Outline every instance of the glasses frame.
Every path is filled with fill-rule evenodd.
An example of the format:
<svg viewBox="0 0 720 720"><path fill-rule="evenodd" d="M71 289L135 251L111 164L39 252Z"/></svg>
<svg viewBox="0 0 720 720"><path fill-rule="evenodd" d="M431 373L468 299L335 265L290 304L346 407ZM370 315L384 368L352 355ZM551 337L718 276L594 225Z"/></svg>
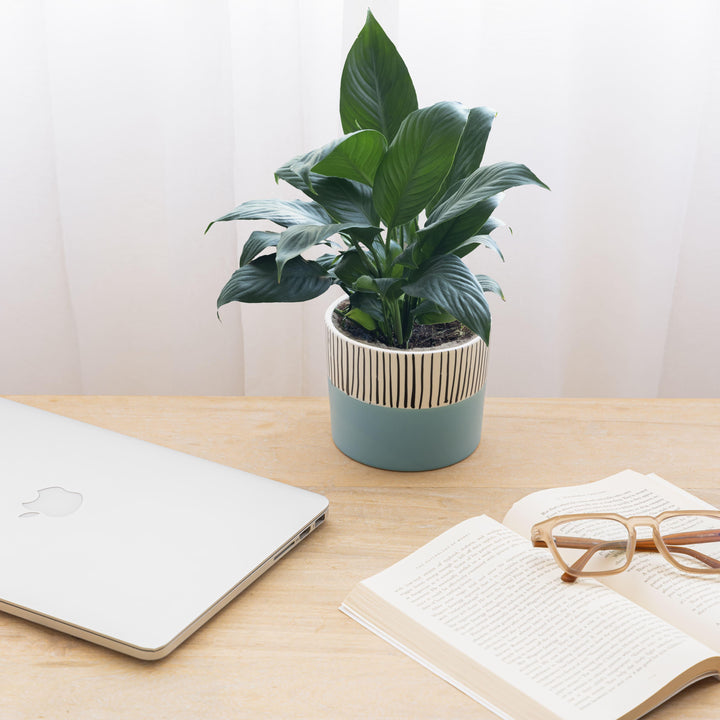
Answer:
<svg viewBox="0 0 720 720"><path fill-rule="evenodd" d="M669 518L683 516L711 517L720 520L720 510L674 510L663 512L656 516L643 515L627 517L616 513L582 513L553 516L533 525L531 531L531 540L534 547L547 547L563 572L561 579L566 582L573 582L579 577L606 576L620 573L628 568L636 551L645 552L658 552L673 566L682 571L697 574L720 574L720 561L685 545L713 542L720 542L720 524L717 530L686 531L669 535L663 540L660 530L660 524ZM622 566L608 570L582 570L595 552L608 548L613 542L600 543L589 538L568 538L568 544L560 546L588 550L570 566L563 560L552 534L553 527L566 521L604 519L616 521L624 525L628 533L625 562ZM666 539L672 539L673 552L687 554L705 563L708 568L689 568L679 563L673 556L666 543ZM637 527L651 527L652 538L637 540Z"/></svg>

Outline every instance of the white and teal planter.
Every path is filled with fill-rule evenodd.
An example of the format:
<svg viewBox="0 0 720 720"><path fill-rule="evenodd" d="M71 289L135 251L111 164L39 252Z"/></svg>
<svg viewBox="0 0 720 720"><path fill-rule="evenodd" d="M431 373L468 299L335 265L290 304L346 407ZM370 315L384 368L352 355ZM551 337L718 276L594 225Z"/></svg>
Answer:
<svg viewBox="0 0 720 720"><path fill-rule="evenodd" d="M327 340L328 378L333 441L342 452L361 463L388 470L416 471L440 468L464 459L477 448L481 435L488 347L477 335L465 342L424 350L405 350L375 346L354 339L341 332L333 322L334 309L342 299L330 305L325 317Z"/></svg>

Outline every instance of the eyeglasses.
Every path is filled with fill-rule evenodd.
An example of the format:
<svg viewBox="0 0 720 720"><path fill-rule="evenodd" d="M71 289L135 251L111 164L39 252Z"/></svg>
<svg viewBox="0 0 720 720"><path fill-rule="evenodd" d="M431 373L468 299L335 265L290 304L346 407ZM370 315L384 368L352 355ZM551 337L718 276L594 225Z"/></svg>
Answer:
<svg viewBox="0 0 720 720"><path fill-rule="evenodd" d="M635 552L658 552L675 567L686 572L701 574L720 574L720 510L703 511L668 511L655 516L641 516L627 517L614 513L569 514L552 517L533 525L530 536L534 547L548 547L563 572L561 579L566 582L573 582L579 577L612 575L627 569ZM641 537L637 537L637 528L641 528Z"/></svg>

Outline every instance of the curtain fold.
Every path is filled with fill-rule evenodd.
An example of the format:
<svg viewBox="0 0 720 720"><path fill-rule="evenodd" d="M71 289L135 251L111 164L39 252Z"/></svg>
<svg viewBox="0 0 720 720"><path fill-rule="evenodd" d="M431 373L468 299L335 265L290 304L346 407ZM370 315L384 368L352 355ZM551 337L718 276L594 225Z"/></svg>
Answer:
<svg viewBox="0 0 720 720"><path fill-rule="evenodd" d="M236 266L243 240L263 223L219 223L204 235L206 224L246 199L297 196L293 189L274 182L273 173L282 163L341 134L337 103L342 62L370 7L397 45L414 78L421 106L449 98L498 110L485 159L523 161L553 188L550 194L533 187L510 191L496 213L513 228L495 233L508 262L479 251L469 259L472 269L497 278L508 301L494 299L488 393L509 396L720 396L720 250L713 217L720 192L720 49L716 43L720 12L713 0L621 1L445 0L322 0L46 1L9 0L0 5L0 68L2 160L0 164L0 394L27 393L320 395L326 392L322 316L335 291L303 305L229 305L216 314L215 297Z"/></svg>

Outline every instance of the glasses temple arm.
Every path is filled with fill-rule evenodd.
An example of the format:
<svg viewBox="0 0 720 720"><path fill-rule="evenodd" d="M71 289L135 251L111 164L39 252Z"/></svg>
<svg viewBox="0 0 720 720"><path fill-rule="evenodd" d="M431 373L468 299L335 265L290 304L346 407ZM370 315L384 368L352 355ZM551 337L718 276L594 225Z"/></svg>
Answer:
<svg viewBox="0 0 720 720"><path fill-rule="evenodd" d="M696 532L689 531L666 535L661 536L666 545L695 544L707 543L720 541L720 530L705 530Z"/></svg>
<svg viewBox="0 0 720 720"><path fill-rule="evenodd" d="M592 539L561 537L554 538L557 547L572 548L578 549L587 548L586 552L575 561L561 577L564 582L574 582L578 575L597 551L616 549L624 549L628 546L626 541L612 541L604 542ZM720 535L717 531L704 531L699 533L689 534L691 533L678 534L664 537L666 545L670 551L688 555L715 569L720 568L720 562L692 548L687 548L676 545L680 542L692 543L711 542ZM636 550L648 552L659 552L654 539L643 539L636 542ZM535 544L547 545L542 541L536 541ZM668 541L672 542L668 546Z"/></svg>
<svg viewBox="0 0 720 720"><path fill-rule="evenodd" d="M692 557L711 568L716 569L720 568L720 562L716 559L692 548L683 547L678 544L678 540L673 539L675 536L664 536L663 541L669 552L687 555ZM641 551L658 551L653 540L638 540L636 546L636 550ZM711 542L711 539L706 539L694 540L685 538L692 538L688 535L683 537L679 542L686 542L694 544L704 542Z"/></svg>
<svg viewBox="0 0 720 720"><path fill-rule="evenodd" d="M586 552L575 561L572 566L569 566L568 570L562 574L561 579L566 582L574 582L577 578L577 574L582 571L585 566L596 552L604 550L621 549L626 549L628 544L626 540L619 541L610 541L604 542L595 540L596 544L589 546ZM556 537L556 544L560 547L577 547L577 544L568 545L560 544ZM595 542L589 539L589 543Z"/></svg>
<svg viewBox="0 0 720 720"><path fill-rule="evenodd" d="M605 542L601 540L589 538L580 538L564 536L557 536L553 538L556 547L560 548L583 549L587 550L584 554L577 559L575 563L571 566L561 575L561 579L565 582L572 583L577 579L577 574L572 574L581 572L594 553L603 550L618 548L624 548L628 545L626 541L621 541ZM535 547L547 547L547 544L544 540L536 539L532 541Z"/></svg>

